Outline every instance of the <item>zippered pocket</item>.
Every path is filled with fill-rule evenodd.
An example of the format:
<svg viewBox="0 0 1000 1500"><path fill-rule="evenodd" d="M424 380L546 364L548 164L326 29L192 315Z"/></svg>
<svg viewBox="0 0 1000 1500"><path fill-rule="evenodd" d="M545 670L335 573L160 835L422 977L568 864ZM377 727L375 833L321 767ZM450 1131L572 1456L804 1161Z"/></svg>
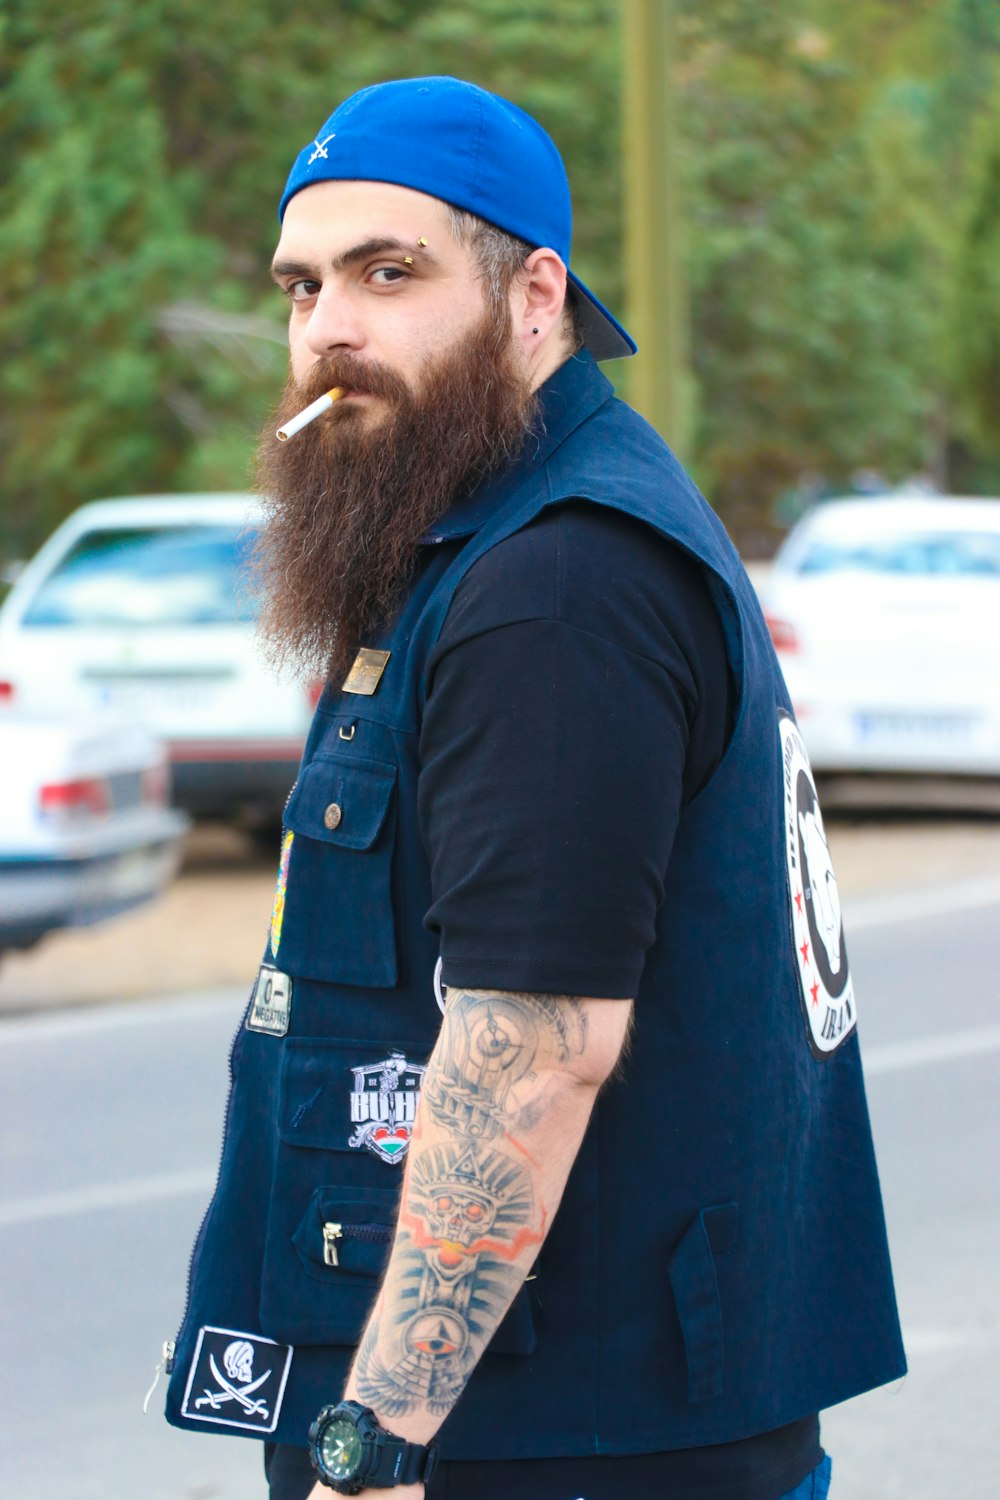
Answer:
<svg viewBox="0 0 1000 1500"><path fill-rule="evenodd" d="M283 1250L280 1241L271 1236L265 1261L261 1306L261 1329L269 1338L297 1345L354 1345L359 1341L393 1245L398 1208L397 1189L340 1188L327 1186L315 1189L295 1231ZM530 1355L536 1343L531 1294L528 1285L522 1286L488 1347L489 1353Z"/></svg>
<svg viewBox="0 0 1000 1500"><path fill-rule="evenodd" d="M356 1277L375 1279L382 1275L393 1242L397 1213L398 1194L395 1190L337 1188L332 1186L316 1188L291 1239L302 1268L322 1283L329 1285Z"/></svg>
<svg viewBox="0 0 1000 1500"><path fill-rule="evenodd" d="M305 1201L307 1207L282 1235L272 1207L265 1257L261 1297L261 1329L270 1337L293 1344L354 1344L360 1337L390 1252L395 1230L398 1200L398 1187L374 1188L326 1185L316 1187Z"/></svg>
<svg viewBox="0 0 1000 1500"><path fill-rule="evenodd" d="M385 1246L392 1242L393 1232L388 1226L377 1224L353 1224L327 1220L321 1226L323 1256L323 1263L329 1267L342 1268L341 1256L345 1255L349 1266L352 1258L352 1251L363 1250L370 1246Z"/></svg>

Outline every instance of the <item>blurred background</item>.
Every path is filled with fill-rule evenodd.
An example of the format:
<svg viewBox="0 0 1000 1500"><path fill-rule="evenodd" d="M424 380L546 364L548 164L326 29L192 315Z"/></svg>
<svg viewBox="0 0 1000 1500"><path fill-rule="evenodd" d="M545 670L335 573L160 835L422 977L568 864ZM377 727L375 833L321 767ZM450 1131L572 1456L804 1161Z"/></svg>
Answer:
<svg viewBox="0 0 1000 1500"><path fill-rule="evenodd" d="M315 684L272 684L253 652L253 604L235 580L253 526L250 463L256 434L286 375L285 303L268 277L278 197L292 159L333 107L351 91L381 78L454 72L502 93L536 115L563 152L575 195L574 269L638 335L641 353L604 367L675 445L752 567L816 766L825 773L830 840L844 898L911 1375L904 1384L835 1410L827 1430L837 1500L959 1500L990 1494L994 1391L1000 1378L1000 1199L991 1144L1000 1128L996 974L1000 968L1000 503L961 508L950 498L1000 496L1000 6L996 0L0 0L0 1284L10 1288L0 1436L3 1493L52 1500L66 1492L66 1456L54 1463L53 1423L69 1455L76 1500L243 1500L261 1492L256 1444L179 1435L139 1411L162 1342L179 1322L188 1249L213 1180L225 1058L263 944L277 859L276 826L304 733ZM72 515L41 561L23 564Z"/></svg>
<svg viewBox="0 0 1000 1500"><path fill-rule="evenodd" d="M291 6L274 0L75 0L5 0L0 19L0 125L4 143L0 205L0 484L0 553L21 558L78 502L110 494L244 488L253 437L284 373L283 301L266 274L277 231L276 203L291 161L337 100L375 79L431 72L455 72L511 97L544 122L566 158L575 198L574 268L618 311L628 308L623 255L623 7L619 0L361 0ZM983 0L673 0L673 102L689 386L682 445L698 482L747 551L766 554L801 496L842 489L867 470L892 483L921 472L949 491L1000 494L1000 8ZM628 396L628 364L609 372Z"/></svg>

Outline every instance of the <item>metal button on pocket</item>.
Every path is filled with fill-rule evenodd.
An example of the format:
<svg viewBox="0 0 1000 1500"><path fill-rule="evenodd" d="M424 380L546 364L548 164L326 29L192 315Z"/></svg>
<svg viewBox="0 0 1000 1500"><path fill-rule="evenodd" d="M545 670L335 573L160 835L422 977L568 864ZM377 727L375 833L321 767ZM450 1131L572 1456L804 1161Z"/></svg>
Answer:
<svg viewBox="0 0 1000 1500"><path fill-rule="evenodd" d="M335 802L328 805L325 810L323 817L324 823L327 829L334 830L339 826L342 820L343 814L341 806Z"/></svg>

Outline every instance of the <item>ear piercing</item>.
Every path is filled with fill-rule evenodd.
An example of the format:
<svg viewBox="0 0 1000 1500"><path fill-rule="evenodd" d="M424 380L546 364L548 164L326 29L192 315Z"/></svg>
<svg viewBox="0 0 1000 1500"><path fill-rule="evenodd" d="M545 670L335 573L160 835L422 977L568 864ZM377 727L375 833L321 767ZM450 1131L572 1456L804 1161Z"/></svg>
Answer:
<svg viewBox="0 0 1000 1500"><path fill-rule="evenodd" d="M532 334L536 335L540 332L538 327L533 327L531 331L532 331Z"/></svg>

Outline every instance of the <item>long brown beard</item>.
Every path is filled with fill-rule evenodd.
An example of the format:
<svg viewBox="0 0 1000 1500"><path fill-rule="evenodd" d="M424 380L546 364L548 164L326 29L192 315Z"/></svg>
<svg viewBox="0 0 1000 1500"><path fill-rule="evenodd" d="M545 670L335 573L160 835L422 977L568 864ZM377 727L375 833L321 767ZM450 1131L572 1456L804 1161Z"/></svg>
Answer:
<svg viewBox="0 0 1000 1500"><path fill-rule="evenodd" d="M535 418L536 398L514 359L509 319L487 312L480 326L422 370L414 393L392 369L347 355L320 361L301 386L290 379L278 409L262 431L257 454L257 485L264 499L266 517L254 558L264 594L260 628L266 652L276 666L293 665L299 672L339 679L365 640L390 622L416 564L419 539L459 496L516 456ZM337 406L286 443L278 443L274 430L319 395L337 385L384 398L389 414L375 426L366 425L358 408Z"/></svg>

